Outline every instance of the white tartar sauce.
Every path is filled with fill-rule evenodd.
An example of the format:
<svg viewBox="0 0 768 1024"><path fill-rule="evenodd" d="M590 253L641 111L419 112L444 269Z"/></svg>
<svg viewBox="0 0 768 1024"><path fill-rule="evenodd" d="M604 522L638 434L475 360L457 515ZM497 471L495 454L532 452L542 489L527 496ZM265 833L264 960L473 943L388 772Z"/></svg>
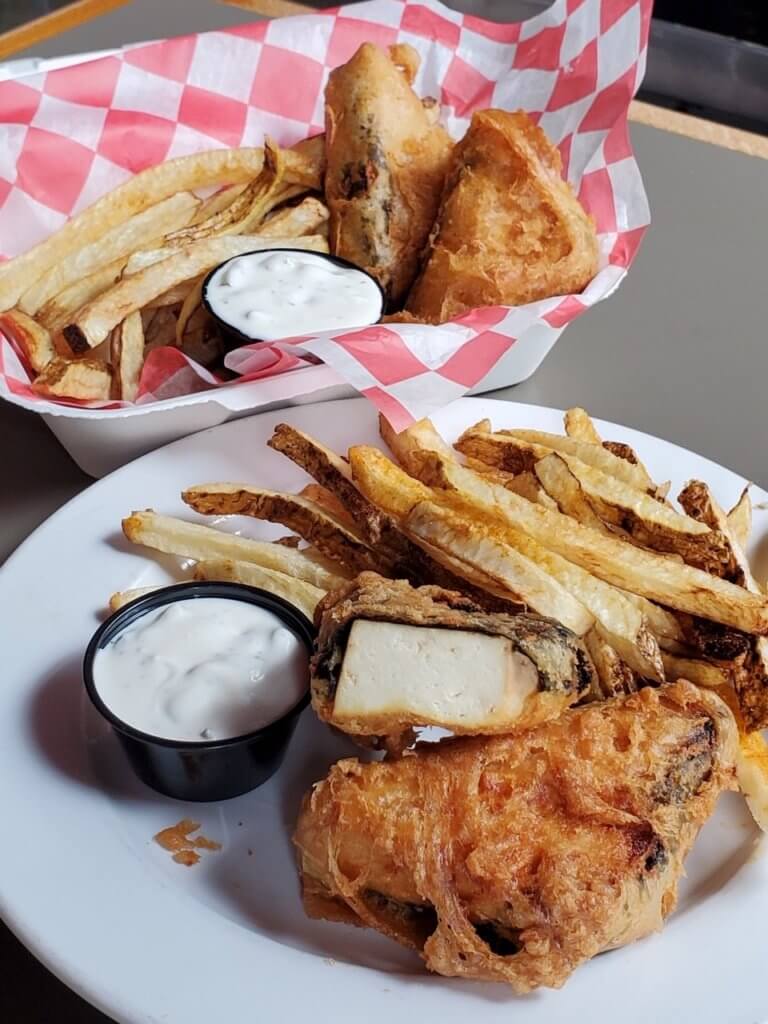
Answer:
<svg viewBox="0 0 768 1024"><path fill-rule="evenodd" d="M308 655L305 645L274 613L247 602L214 597L182 600L151 611L131 624L110 643L97 651L93 666L94 683L103 702L117 717L140 731L167 739L196 742L238 737L269 724L290 710L308 689Z"/></svg>
<svg viewBox="0 0 768 1024"><path fill-rule="evenodd" d="M309 252L268 250L244 255L231 260L214 272L206 286L206 298L212 310L225 322L249 337L269 341L327 330L349 329L373 324L380 319L382 312L382 295L376 283L363 271L338 265L322 255Z"/></svg>

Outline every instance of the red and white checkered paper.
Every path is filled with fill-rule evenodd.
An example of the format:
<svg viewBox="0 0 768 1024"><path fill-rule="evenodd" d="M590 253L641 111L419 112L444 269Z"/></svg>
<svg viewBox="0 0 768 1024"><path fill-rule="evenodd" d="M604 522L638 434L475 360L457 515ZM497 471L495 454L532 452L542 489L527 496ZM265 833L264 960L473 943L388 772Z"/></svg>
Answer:
<svg viewBox="0 0 768 1024"><path fill-rule="evenodd" d="M173 404L180 396L220 388L222 397L249 382L290 374L319 358L399 425L435 410L472 388L517 345L550 347L565 325L615 290L633 259L650 218L647 202L628 136L626 111L644 73L652 0L559 0L545 12L523 23L499 24L454 11L433 0L369 0L331 10L127 48L117 55L0 84L0 250L7 258L27 249L133 173L167 159L205 149L260 144L267 133L286 146L323 130L323 94L329 70L347 60L363 41L411 43L423 56L416 91L440 99L444 124L459 139L474 110L489 107L527 110L561 151L565 173L597 223L602 257L600 271L584 292L520 306L479 308L443 326L381 325L339 334L330 333L289 345L249 346L229 355L230 367L243 376L225 385L174 349L155 350L145 364L139 402ZM28 373L8 340L0 336L0 395L38 410L66 414L66 402L50 403L31 392Z"/></svg>

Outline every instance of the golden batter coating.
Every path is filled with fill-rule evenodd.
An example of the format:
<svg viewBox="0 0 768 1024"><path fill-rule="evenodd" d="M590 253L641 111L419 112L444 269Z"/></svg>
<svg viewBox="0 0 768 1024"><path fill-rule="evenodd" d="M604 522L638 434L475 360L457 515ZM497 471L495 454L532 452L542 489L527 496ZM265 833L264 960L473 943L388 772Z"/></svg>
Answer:
<svg viewBox="0 0 768 1024"><path fill-rule="evenodd" d="M428 968L444 975L508 982L520 994L541 986L560 987L575 968L601 951L621 946L659 929L675 904L684 858L722 790L733 787L737 732L731 712L717 696L684 682L566 711L558 720L502 737L458 738L419 747L401 760L364 764L355 759L340 760L306 797L295 834L306 910L310 916L369 926L420 952Z"/></svg>
<svg viewBox="0 0 768 1024"><path fill-rule="evenodd" d="M598 247L594 224L562 177L560 155L541 129L522 111L485 110L474 114L465 138L456 146L425 267L409 295L405 308L414 319L442 323L472 308L491 305L516 306L551 296L581 292L598 269Z"/></svg>

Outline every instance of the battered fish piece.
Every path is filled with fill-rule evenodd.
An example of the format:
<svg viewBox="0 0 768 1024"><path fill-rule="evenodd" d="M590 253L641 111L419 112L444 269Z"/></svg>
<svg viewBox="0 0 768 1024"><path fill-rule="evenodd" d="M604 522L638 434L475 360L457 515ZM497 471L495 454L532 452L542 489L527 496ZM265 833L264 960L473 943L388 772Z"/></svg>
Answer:
<svg viewBox="0 0 768 1024"><path fill-rule="evenodd" d="M364 43L348 62L330 73L326 91L326 158L325 196L330 212L330 251L355 263L375 277L384 289L388 308L400 307L417 273L419 259L435 219L453 145L448 133L435 122L435 105L425 106L409 85L420 61L417 52L407 45L394 46L388 55L371 43Z"/></svg>
<svg viewBox="0 0 768 1024"><path fill-rule="evenodd" d="M472 308L491 305L515 306L556 295L581 292L598 270L598 245L594 224L561 174L561 158L542 130L522 111L485 110L474 114L469 129L455 149L425 267L409 295L405 310L415 319L440 324Z"/></svg>
<svg viewBox="0 0 768 1024"><path fill-rule="evenodd" d="M363 764L353 758L339 761L305 798L295 835L306 913L312 917L372 927L421 954L429 969L443 975L507 982L517 993L562 985L576 967L602 951L618 947L658 930L674 907L684 860L722 790L735 788L736 725L729 709L716 695L683 682L569 710L555 721L504 737L458 738L419 747L402 760Z"/></svg>
<svg viewBox="0 0 768 1024"><path fill-rule="evenodd" d="M458 734L501 733L520 723L531 725L555 717L589 692L593 681L593 666L580 640L561 624L534 614L492 613L481 609L465 595L433 586L413 587L404 580L394 581L366 572L326 596L315 611L319 633L311 668L312 705L320 718L352 736L397 753L412 740L412 726L438 725Z"/></svg>

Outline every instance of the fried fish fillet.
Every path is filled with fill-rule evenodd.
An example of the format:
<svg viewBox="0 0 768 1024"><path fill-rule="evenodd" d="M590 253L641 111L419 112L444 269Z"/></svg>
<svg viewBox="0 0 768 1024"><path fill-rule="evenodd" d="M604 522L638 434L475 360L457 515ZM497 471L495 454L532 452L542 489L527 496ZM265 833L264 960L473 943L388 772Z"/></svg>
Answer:
<svg viewBox="0 0 768 1024"><path fill-rule="evenodd" d="M454 152L426 264L407 299L406 310L415 318L439 324L472 308L491 305L515 306L555 295L580 292L595 275L598 265L598 247L594 224L561 174L560 154L525 113L485 110L474 114L467 133Z"/></svg>
<svg viewBox="0 0 768 1024"><path fill-rule="evenodd" d="M508 982L520 994L541 986L560 987L576 967L603 950L616 948L657 930L674 907L684 859L722 790L734 787L737 730L731 712L718 697L684 682L566 711L558 720L502 737L458 738L420 747L402 760L363 764L353 758L339 761L305 799L295 834L307 915L371 927L420 952L428 968L443 975Z"/></svg>
<svg viewBox="0 0 768 1024"><path fill-rule="evenodd" d="M464 595L432 586L413 588L405 581L387 580L373 573L364 573L325 597L315 612L319 631L312 666L312 705L321 719L358 738L389 737L389 749L399 750L399 736L410 738L412 726L438 725L460 734L501 733L520 723L533 724L553 717L588 693L593 681L593 666L580 640L560 623L531 614L486 613Z"/></svg>
<svg viewBox="0 0 768 1024"><path fill-rule="evenodd" d="M388 55L371 43L364 43L349 61L330 73L326 93L326 157L325 197L330 211L330 247L333 254L350 260L376 277L385 292L388 308L400 305L417 273L419 256L428 238L436 214L453 144L452 140L413 91L410 81L420 58L410 46L400 46Z"/></svg>

